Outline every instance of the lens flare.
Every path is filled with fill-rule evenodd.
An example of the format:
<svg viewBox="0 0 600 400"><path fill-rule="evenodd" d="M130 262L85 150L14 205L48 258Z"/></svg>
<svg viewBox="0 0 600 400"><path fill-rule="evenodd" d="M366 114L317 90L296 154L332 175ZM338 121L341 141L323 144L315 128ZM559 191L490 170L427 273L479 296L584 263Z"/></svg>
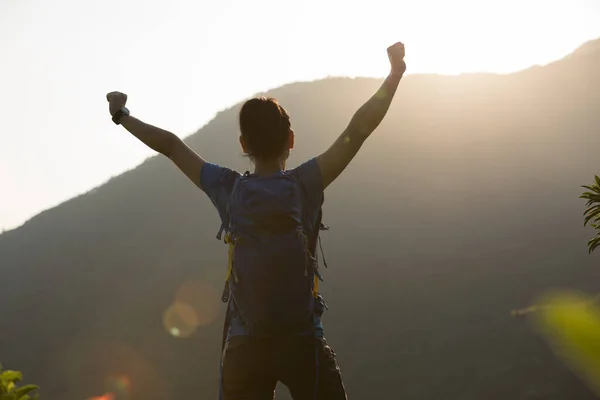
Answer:
<svg viewBox="0 0 600 400"><path fill-rule="evenodd" d="M196 331L198 327L207 326L213 323L218 316L220 311L220 297L215 288L210 284L196 280L190 280L181 285L177 291L173 303L163 312L163 325L166 331L175 338L188 338Z"/></svg>
<svg viewBox="0 0 600 400"><path fill-rule="evenodd" d="M173 336L179 338L186 338L192 335L199 325L198 319L194 310L189 304L179 302L175 302L163 313L163 325L166 331L170 333Z"/></svg>
<svg viewBox="0 0 600 400"><path fill-rule="evenodd" d="M130 400L130 388L131 384L129 378L123 375L119 375L117 376L110 376L107 380L107 389L109 393L114 395L114 400Z"/></svg>
<svg viewBox="0 0 600 400"><path fill-rule="evenodd" d="M156 353L166 351L161 348L161 343L155 339L153 334L136 338L135 344L131 344L121 340L106 340L104 330L100 330L96 333L92 332L73 339L65 344L56 361L56 381L65 388L61 398L68 399L123 400L131 400L141 398L149 398L148 394L157 399L168 398L164 377L160 374L151 360Z"/></svg>
<svg viewBox="0 0 600 400"><path fill-rule="evenodd" d="M180 287L175 296L175 303L187 304L192 308L196 318L194 322L188 322L197 326L207 326L213 323L219 315L220 309L220 295L212 285L201 281L187 281Z"/></svg>
<svg viewBox="0 0 600 400"><path fill-rule="evenodd" d="M116 400L114 394L110 393L106 393L106 394L99 396L89 398L86 400Z"/></svg>

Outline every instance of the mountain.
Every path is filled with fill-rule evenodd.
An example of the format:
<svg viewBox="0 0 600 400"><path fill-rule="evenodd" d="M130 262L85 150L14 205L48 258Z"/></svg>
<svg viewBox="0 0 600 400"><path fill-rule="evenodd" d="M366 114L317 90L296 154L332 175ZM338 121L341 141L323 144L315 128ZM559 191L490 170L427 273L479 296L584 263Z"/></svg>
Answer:
<svg viewBox="0 0 600 400"><path fill-rule="evenodd" d="M588 56L598 55L600 52L600 40L592 40L587 42L582 45L571 54L570 53L569 57Z"/></svg>
<svg viewBox="0 0 600 400"><path fill-rule="evenodd" d="M592 394L550 350L525 319L511 318L510 310L532 305L541 294L558 287L596 293L600 284L598 258L587 254L586 241L593 233L583 228L581 190L600 169L596 151L600 145L600 42L595 40L562 60L509 75L473 74L459 76L409 75L404 79L388 115L349 168L327 191L323 220L333 228L322 237L329 266L322 289L330 308L324 319L326 335L337 352L350 399L593 399ZM93 190L42 213L19 228L0 235L0 363L23 371L28 381L40 383L45 400L82 400L111 391L120 399L216 398L223 307L219 300L226 267L226 246L214 238L220 223L209 199L160 155ZM381 80L332 78L308 83L294 83L269 91L290 111L298 142L289 162L292 167L324 150L344 128L355 110L375 92ZM244 170L251 166L239 153L236 105L220 113L186 142L211 161Z"/></svg>

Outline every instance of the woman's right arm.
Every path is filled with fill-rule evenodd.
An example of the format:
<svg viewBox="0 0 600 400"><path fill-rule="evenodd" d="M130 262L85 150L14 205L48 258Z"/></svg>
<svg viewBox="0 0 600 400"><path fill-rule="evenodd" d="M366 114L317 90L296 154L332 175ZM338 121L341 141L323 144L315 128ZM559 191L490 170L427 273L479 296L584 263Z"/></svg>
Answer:
<svg viewBox="0 0 600 400"><path fill-rule="evenodd" d="M142 142L155 151L164 155L173 161L180 170L197 186L201 189L200 177L201 171L206 161L195 152L188 146L176 135L170 132L144 122L130 115L126 114L119 119L119 124ZM106 95L109 102L109 110L112 116L126 105L127 97L125 94L118 92L112 92Z"/></svg>

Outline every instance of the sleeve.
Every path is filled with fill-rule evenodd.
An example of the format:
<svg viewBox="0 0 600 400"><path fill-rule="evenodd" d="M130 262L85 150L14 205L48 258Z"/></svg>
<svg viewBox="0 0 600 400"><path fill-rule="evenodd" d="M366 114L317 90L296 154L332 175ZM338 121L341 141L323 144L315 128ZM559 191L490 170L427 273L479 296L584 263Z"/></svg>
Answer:
<svg viewBox="0 0 600 400"><path fill-rule="evenodd" d="M226 207L231 190L235 181L239 177L239 173L228 168L207 162L203 165L200 176L200 181L202 189L205 192L219 212L220 215Z"/></svg>
<svg viewBox="0 0 600 400"><path fill-rule="evenodd" d="M316 157L307 161L296 168L295 171L300 179L303 183L305 187L309 194L318 198L321 196L324 190L322 177L318 163Z"/></svg>

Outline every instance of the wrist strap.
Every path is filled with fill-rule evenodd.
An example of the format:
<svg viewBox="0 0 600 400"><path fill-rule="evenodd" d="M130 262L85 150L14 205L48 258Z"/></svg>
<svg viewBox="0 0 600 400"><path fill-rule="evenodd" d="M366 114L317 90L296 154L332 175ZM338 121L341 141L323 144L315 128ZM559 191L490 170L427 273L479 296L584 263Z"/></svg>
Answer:
<svg viewBox="0 0 600 400"><path fill-rule="evenodd" d="M130 114L129 110L125 107L122 107L113 115L112 120L115 124L120 125L121 121L120 123L121 118L125 115L130 115Z"/></svg>

